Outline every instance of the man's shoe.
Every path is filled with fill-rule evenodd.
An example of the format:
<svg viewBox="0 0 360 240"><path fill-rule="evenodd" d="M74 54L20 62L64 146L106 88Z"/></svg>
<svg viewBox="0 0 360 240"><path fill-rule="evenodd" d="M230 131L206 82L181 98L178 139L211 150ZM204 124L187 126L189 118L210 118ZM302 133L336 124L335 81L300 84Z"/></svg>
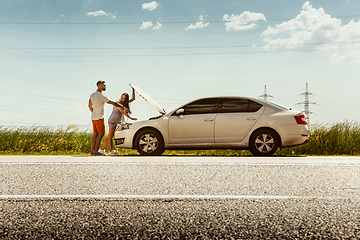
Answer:
<svg viewBox="0 0 360 240"><path fill-rule="evenodd" d="M91 153L91 156L107 156L99 152L94 152L96 153Z"/></svg>
<svg viewBox="0 0 360 240"><path fill-rule="evenodd" d="M120 156L115 152L117 151L113 150L108 154L111 156Z"/></svg>

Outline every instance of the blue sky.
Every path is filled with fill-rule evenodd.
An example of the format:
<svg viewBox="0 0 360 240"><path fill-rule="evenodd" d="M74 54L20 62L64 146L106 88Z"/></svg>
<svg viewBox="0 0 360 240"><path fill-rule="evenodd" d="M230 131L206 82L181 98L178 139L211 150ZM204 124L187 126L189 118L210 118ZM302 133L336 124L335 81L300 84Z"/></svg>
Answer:
<svg viewBox="0 0 360 240"><path fill-rule="evenodd" d="M265 84L273 102L300 111L304 109L299 103L304 101L305 84L309 83L311 105L311 123L331 123L347 120L356 122L360 118L358 89L360 89L360 21L360 0L295 1L281 0L244 1L210 0L157 1L83 0L74 1L66 0L2 0L0 5L0 79L2 87L0 91L0 125L6 126L39 125L55 126L73 124L91 127L90 114L87 105L89 96L96 88L95 84L100 78L106 81L108 89L105 93L110 99L117 100L123 92L130 92L129 83L134 83L143 89L164 108L169 111L184 103L200 97L225 95L257 97L263 94ZM133 115L141 120L158 115L150 105L138 96L132 105ZM105 109L107 119L113 107L109 105Z"/></svg>

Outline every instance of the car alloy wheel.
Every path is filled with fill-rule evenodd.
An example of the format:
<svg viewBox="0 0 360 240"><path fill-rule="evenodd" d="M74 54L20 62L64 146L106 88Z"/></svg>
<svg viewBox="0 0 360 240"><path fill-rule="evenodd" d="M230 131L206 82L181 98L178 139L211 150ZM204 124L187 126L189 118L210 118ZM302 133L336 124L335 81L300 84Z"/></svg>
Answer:
<svg viewBox="0 0 360 240"><path fill-rule="evenodd" d="M150 129L145 129L138 134L135 141L135 147L140 154L143 155L160 155L162 154L164 150L163 141L161 136L157 131Z"/></svg>
<svg viewBox="0 0 360 240"><path fill-rule="evenodd" d="M139 144L143 152L150 153L154 151L158 148L158 140L154 135L146 134L145 135L144 134L140 140Z"/></svg>
<svg viewBox="0 0 360 240"><path fill-rule="evenodd" d="M273 131L269 130L261 130L253 134L253 135L250 140L250 149L251 153L255 156L269 156L273 155L276 151L279 145L279 142L277 134Z"/></svg>

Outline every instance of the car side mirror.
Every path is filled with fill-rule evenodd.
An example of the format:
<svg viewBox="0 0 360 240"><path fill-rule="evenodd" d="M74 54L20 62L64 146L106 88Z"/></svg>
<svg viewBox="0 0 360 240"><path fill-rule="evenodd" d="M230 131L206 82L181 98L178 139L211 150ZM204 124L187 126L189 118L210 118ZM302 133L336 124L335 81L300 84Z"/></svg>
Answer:
<svg viewBox="0 0 360 240"><path fill-rule="evenodd" d="M182 109L178 109L176 112L177 115L184 115L184 109L180 108Z"/></svg>

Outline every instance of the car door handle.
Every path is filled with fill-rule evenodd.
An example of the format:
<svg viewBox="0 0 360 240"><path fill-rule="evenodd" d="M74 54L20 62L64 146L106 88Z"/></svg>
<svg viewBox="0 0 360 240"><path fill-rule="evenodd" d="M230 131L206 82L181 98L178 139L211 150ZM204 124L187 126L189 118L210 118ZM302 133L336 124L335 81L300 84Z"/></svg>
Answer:
<svg viewBox="0 0 360 240"><path fill-rule="evenodd" d="M211 118L208 118L204 119L204 121L213 121L215 120Z"/></svg>
<svg viewBox="0 0 360 240"><path fill-rule="evenodd" d="M253 120L251 121L256 120L258 119L253 117L248 117L250 118L247 118L247 120Z"/></svg>

